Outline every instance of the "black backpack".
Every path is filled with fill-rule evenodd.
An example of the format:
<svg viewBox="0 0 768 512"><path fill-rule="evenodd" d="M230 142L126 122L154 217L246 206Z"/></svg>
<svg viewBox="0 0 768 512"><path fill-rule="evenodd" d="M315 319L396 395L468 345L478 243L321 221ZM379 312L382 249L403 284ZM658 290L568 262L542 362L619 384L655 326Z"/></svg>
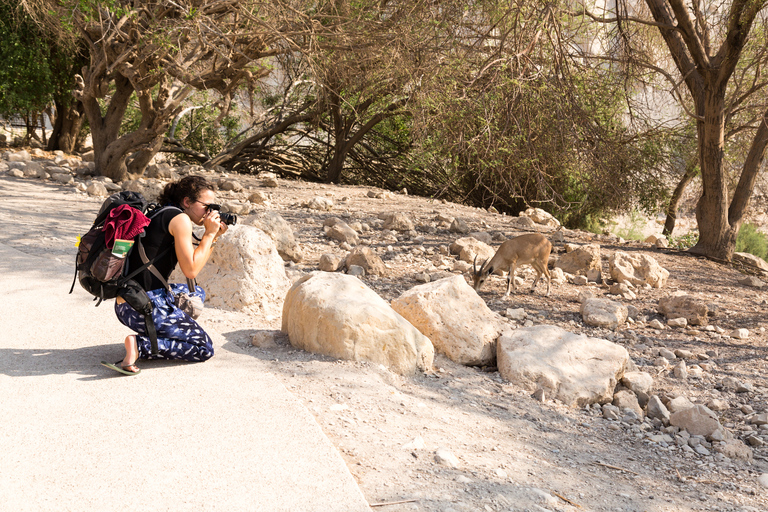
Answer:
<svg viewBox="0 0 768 512"><path fill-rule="evenodd" d="M147 259L141 239L146 235L143 231L133 238L134 244L130 251L138 249L143 265L128 272L127 262L130 252L121 257L113 254L111 249L107 248L103 228L110 212L119 206L126 205L152 218L164 209L148 203L140 193L129 191L122 191L108 197L103 203L91 228L80 238L76 260L75 276L70 290L71 294L78 277L81 286L98 300L96 307L104 300L121 296L138 312L143 315L151 342L153 355L158 353L156 330L152 318L152 303L144 289L132 278L145 270L149 270L169 288L165 280L153 264L154 260L164 255L170 247L158 254L151 260Z"/></svg>

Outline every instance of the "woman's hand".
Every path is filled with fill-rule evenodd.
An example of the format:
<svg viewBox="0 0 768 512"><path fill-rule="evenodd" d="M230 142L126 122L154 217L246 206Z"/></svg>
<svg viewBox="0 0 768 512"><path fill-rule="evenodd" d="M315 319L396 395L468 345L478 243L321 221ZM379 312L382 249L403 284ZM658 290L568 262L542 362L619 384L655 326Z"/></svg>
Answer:
<svg viewBox="0 0 768 512"><path fill-rule="evenodd" d="M203 222L205 229L205 234L211 234L216 235L225 224L221 222L219 212L216 210L208 210L203 218Z"/></svg>

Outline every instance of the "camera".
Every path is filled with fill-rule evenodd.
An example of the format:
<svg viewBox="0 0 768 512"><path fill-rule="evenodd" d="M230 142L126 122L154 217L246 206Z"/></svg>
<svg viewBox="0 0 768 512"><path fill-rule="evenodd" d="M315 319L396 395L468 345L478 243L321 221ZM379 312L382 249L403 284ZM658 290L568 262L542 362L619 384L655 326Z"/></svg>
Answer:
<svg viewBox="0 0 768 512"><path fill-rule="evenodd" d="M223 212L220 211L222 205L216 204L209 204L207 207L208 211L213 210L219 211L221 221L228 225L235 225L237 222L237 216L234 214Z"/></svg>

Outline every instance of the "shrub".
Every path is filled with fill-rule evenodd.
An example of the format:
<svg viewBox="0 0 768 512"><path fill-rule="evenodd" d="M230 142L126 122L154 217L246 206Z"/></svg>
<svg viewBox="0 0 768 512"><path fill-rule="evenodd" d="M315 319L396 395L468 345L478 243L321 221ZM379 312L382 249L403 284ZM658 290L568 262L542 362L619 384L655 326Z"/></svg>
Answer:
<svg viewBox="0 0 768 512"><path fill-rule="evenodd" d="M764 233L758 231L756 226L750 223L744 223L741 227L737 236L735 248L735 252L746 252L764 259L768 256L768 236Z"/></svg>

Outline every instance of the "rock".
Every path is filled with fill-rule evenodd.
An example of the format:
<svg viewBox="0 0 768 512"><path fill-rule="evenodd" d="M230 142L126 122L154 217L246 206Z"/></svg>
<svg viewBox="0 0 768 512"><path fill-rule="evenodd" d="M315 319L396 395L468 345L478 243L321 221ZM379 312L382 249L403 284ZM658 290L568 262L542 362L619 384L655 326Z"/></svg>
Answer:
<svg viewBox="0 0 768 512"><path fill-rule="evenodd" d="M768 473L763 473L758 477L758 481L762 487L767 488L768 488Z"/></svg>
<svg viewBox="0 0 768 512"><path fill-rule="evenodd" d="M4 159L9 162L27 162L31 161L31 157L30 153L25 150L14 152L6 152L4 155Z"/></svg>
<svg viewBox="0 0 768 512"><path fill-rule="evenodd" d="M319 269L324 272L335 272L339 270L342 266L343 261L342 258L334 254L327 253L322 255L319 260Z"/></svg>
<svg viewBox="0 0 768 512"><path fill-rule="evenodd" d="M669 401L667 406L671 413L680 412L694 407L694 404L689 400L683 396L679 396Z"/></svg>
<svg viewBox="0 0 768 512"><path fill-rule="evenodd" d="M586 271L586 277L589 282L594 282L599 284L602 283L602 273L600 269L591 268Z"/></svg>
<svg viewBox="0 0 768 512"><path fill-rule="evenodd" d="M650 398L646 407L646 413L649 418L654 419L658 419L662 421L666 424L669 422L670 417L670 413L666 406L661 401L658 396L654 395L650 397Z"/></svg>
<svg viewBox="0 0 768 512"><path fill-rule="evenodd" d="M529 208L523 212L518 215L525 216L530 218L537 224L548 226L546 227L556 228L560 227L560 223L557 219L547 212L539 208Z"/></svg>
<svg viewBox="0 0 768 512"><path fill-rule="evenodd" d="M22 170L16 169L11 169L7 171L7 175L18 178L22 178L24 177L24 173Z"/></svg>
<svg viewBox="0 0 768 512"><path fill-rule="evenodd" d="M275 212L263 212L247 218L244 223L250 225L257 227L269 235L275 243L279 254L286 261L300 262L303 258L303 254L301 248L295 238L291 225L281 216Z"/></svg>
<svg viewBox="0 0 768 512"><path fill-rule="evenodd" d="M592 326L601 327L614 330L625 323L628 315L626 307L620 303L606 299L593 298L587 300L581 304L580 312L585 323Z"/></svg>
<svg viewBox="0 0 768 512"><path fill-rule="evenodd" d="M39 162L35 161L28 161L24 169L24 174L26 177L39 178L45 178L47 172ZM69 180L70 175L68 170L62 169L63 173L66 173Z"/></svg>
<svg viewBox="0 0 768 512"><path fill-rule="evenodd" d="M584 274L590 269L601 269L601 261L600 246L596 244L582 246L559 257L554 266L563 270L563 272L571 274Z"/></svg>
<svg viewBox="0 0 768 512"><path fill-rule="evenodd" d="M267 195L260 191L253 191L248 197L248 201L254 204L264 204L268 199Z"/></svg>
<svg viewBox="0 0 768 512"><path fill-rule="evenodd" d="M712 399L706 404L709 409L713 411L718 412L724 411L729 409L729 405L725 400L719 399Z"/></svg>
<svg viewBox="0 0 768 512"><path fill-rule="evenodd" d="M221 206L222 206L221 211L238 215L249 215L251 208L250 204L237 201L224 201Z"/></svg>
<svg viewBox="0 0 768 512"><path fill-rule="evenodd" d="M206 305L218 308L256 312L276 318L281 314L284 296L290 285L289 281L285 273L284 262L277 252L274 242L262 231L252 226L234 225L219 240L207 264L197 276L197 281L204 284L207 295ZM183 275L177 267L172 277L175 282L184 282Z"/></svg>
<svg viewBox="0 0 768 512"><path fill-rule="evenodd" d="M757 256L750 253L740 252L735 252L732 257L734 262L738 262L744 264L750 265L758 268L764 271L768 271L768 262Z"/></svg>
<svg viewBox="0 0 768 512"><path fill-rule="evenodd" d="M282 321L282 331L288 334L291 344L297 348L338 358L358 361L363 360L384 365L393 371L404 375L411 374L418 370L431 370L433 362L434 349L429 339L389 306L385 301L358 279L344 274L319 272L303 277L293 285L286 295Z"/></svg>
<svg viewBox="0 0 768 512"><path fill-rule="evenodd" d="M670 361L675 360L677 357L675 353L667 348L661 347L658 351L659 355Z"/></svg>
<svg viewBox="0 0 768 512"><path fill-rule="evenodd" d="M765 282L758 278L754 276L748 276L738 279L738 283L748 287L755 288L761 290L767 286Z"/></svg>
<svg viewBox="0 0 768 512"><path fill-rule="evenodd" d="M706 325L708 321L707 319L708 307L704 302L684 292L675 292L674 294L659 298L658 312L668 318L685 318L690 325Z"/></svg>
<svg viewBox="0 0 768 512"><path fill-rule="evenodd" d="M269 330L260 330L255 333L252 338L251 342L252 346L263 348L276 348L277 346L276 338L277 332Z"/></svg>
<svg viewBox="0 0 768 512"><path fill-rule="evenodd" d="M743 340L749 338L749 329L739 328L732 331L731 330L730 336L731 338Z"/></svg>
<svg viewBox="0 0 768 512"><path fill-rule="evenodd" d="M101 197L105 197L109 194L104 184L99 182L93 181L86 189L87 194L91 196Z"/></svg>
<svg viewBox="0 0 768 512"><path fill-rule="evenodd" d="M643 418L643 412L638 402L637 396L632 392L625 389L614 394L613 400L612 404L621 410L628 409L634 412L639 418Z"/></svg>
<svg viewBox="0 0 768 512"><path fill-rule="evenodd" d="M269 172L261 172L257 177L261 180L260 182L261 186L268 188L275 188L279 187L279 183L276 174Z"/></svg>
<svg viewBox="0 0 768 512"><path fill-rule="evenodd" d="M499 337L497 349L497 366L503 378L532 392L539 387L545 389L548 395L568 405L581 407L591 403L603 403L611 401L616 383L621 377L629 360L629 355L623 347L605 340L572 333L550 324L517 329L510 334Z"/></svg>
<svg viewBox="0 0 768 512"><path fill-rule="evenodd" d="M535 222L530 218L526 216L522 216L518 217L511 217L509 220L510 227L517 229L523 230L530 231L536 230L537 226Z"/></svg>
<svg viewBox="0 0 768 512"><path fill-rule="evenodd" d="M522 321L526 319L528 315L523 308L515 308L517 309L508 308L505 313L505 315L508 319L516 321Z"/></svg>
<svg viewBox="0 0 768 512"><path fill-rule="evenodd" d="M94 153L93 149L81 154L81 160L85 162L93 162L94 160Z"/></svg>
<svg viewBox="0 0 768 512"><path fill-rule="evenodd" d="M642 286L647 284L655 288L660 288L666 285L669 274L667 270L661 267L655 259L644 254L631 254L621 251L615 251L609 260L609 265L611 278L620 283L627 282L637 286Z"/></svg>
<svg viewBox="0 0 768 512"><path fill-rule="evenodd" d="M402 213L389 213L384 216L383 229L387 229L400 232L405 232L414 230L414 225L411 219Z"/></svg>
<svg viewBox="0 0 768 512"><path fill-rule="evenodd" d="M465 221L456 217L451 224L449 230L450 232L455 233L465 234L470 233L471 229Z"/></svg>
<svg viewBox="0 0 768 512"><path fill-rule="evenodd" d="M604 404L602 410L603 418L607 420L616 421L621 417L621 411L618 406L611 404Z"/></svg>
<svg viewBox="0 0 768 512"><path fill-rule="evenodd" d="M768 413L759 413L761 414L757 414L750 419L750 423L757 426L768 425Z"/></svg>
<svg viewBox="0 0 768 512"><path fill-rule="evenodd" d="M366 272L364 268L358 265L349 265L347 269L347 275L357 277L361 277L365 276Z"/></svg>
<svg viewBox="0 0 768 512"><path fill-rule="evenodd" d="M576 275L571 277L571 283L577 286L586 286L589 282L587 277L583 275Z"/></svg>
<svg viewBox="0 0 768 512"><path fill-rule="evenodd" d="M684 380L688 378L688 371L686 366L685 361L681 361L673 368L673 373L676 378Z"/></svg>
<svg viewBox="0 0 768 512"><path fill-rule="evenodd" d="M426 444L421 436L418 436L403 445L403 448L407 450L422 450L426 448Z"/></svg>
<svg viewBox="0 0 768 512"><path fill-rule="evenodd" d="M301 207L319 211L328 211L332 210L334 205L332 200L328 198L322 197L314 197L314 198L301 204Z"/></svg>
<svg viewBox="0 0 768 512"><path fill-rule="evenodd" d="M660 320L656 319L652 319L648 324L651 328L659 330L663 330L665 328L664 324L662 324Z"/></svg>
<svg viewBox="0 0 768 512"><path fill-rule="evenodd" d="M565 237L563 232L562 230L558 230L554 232L553 232L550 239L552 243L562 243L565 241Z"/></svg>
<svg viewBox="0 0 768 512"><path fill-rule="evenodd" d="M358 244L359 240L357 232L346 223L336 218L333 218L325 220L324 231L327 237L342 243L347 243L353 246Z"/></svg>
<svg viewBox="0 0 768 512"><path fill-rule="evenodd" d="M152 202L156 202L164 187L164 183L154 179L145 179L141 178L136 180L128 180L121 183L122 190L132 191L140 193L144 196L147 201ZM108 185L105 182L105 186L109 189Z"/></svg>
<svg viewBox="0 0 768 512"><path fill-rule="evenodd" d="M738 440L732 439L715 447L716 452L720 453L726 457L733 459L742 460L751 463L753 459L753 450L742 442Z"/></svg>
<svg viewBox="0 0 768 512"><path fill-rule="evenodd" d="M491 259L496 251L490 246L472 237L464 237L457 240L450 245L450 253L458 255L460 260L470 263L474 263L476 256L478 268L485 259Z"/></svg>
<svg viewBox="0 0 768 512"><path fill-rule="evenodd" d="M676 318L668 319L666 324L670 327L675 328L686 328L688 323L686 318L680 317L682 318Z"/></svg>
<svg viewBox="0 0 768 512"><path fill-rule="evenodd" d="M670 424L685 430L692 435L708 437L717 430L722 428L716 415L704 405L696 405L695 406L679 411L672 413L670 417Z"/></svg>
<svg viewBox="0 0 768 512"><path fill-rule="evenodd" d="M386 274L386 267L381 259L370 247L364 246L358 246L349 253L346 258L345 263L347 270L352 265L357 265L363 268L367 274L382 276Z"/></svg>
<svg viewBox="0 0 768 512"><path fill-rule="evenodd" d="M230 191L239 192L245 189L239 181L235 180L224 180L219 186L221 190L226 191Z"/></svg>
<svg viewBox="0 0 768 512"><path fill-rule="evenodd" d="M496 356L496 341L504 325L502 317L490 310L483 299L469 286L463 276L454 276L433 282L413 287L391 302L392 308L432 341L436 351L447 355L451 360L460 364L478 366L491 366Z"/></svg>
<svg viewBox="0 0 768 512"><path fill-rule="evenodd" d="M483 243L490 245L493 241L493 237L489 233L485 232L470 232L469 236ZM506 239L502 235L501 240L505 241Z"/></svg>
<svg viewBox="0 0 768 512"><path fill-rule="evenodd" d="M458 467L459 463L458 459L452 452L445 448L439 448L435 453L434 458L437 463L441 465L449 467L454 468Z"/></svg>
<svg viewBox="0 0 768 512"><path fill-rule="evenodd" d="M633 371L635 372L625 372L621 380L621 383L636 394L640 392L642 393L649 394L654 384L653 378L648 372Z"/></svg>
<svg viewBox="0 0 768 512"><path fill-rule="evenodd" d="M567 280L563 271L559 268L554 268L550 270L550 278L552 283L557 284L564 284Z"/></svg>
<svg viewBox="0 0 768 512"><path fill-rule="evenodd" d="M172 179L173 175L173 169L169 164L165 163L161 163L157 164L152 164L147 167L145 174L145 176L149 178L166 179Z"/></svg>

